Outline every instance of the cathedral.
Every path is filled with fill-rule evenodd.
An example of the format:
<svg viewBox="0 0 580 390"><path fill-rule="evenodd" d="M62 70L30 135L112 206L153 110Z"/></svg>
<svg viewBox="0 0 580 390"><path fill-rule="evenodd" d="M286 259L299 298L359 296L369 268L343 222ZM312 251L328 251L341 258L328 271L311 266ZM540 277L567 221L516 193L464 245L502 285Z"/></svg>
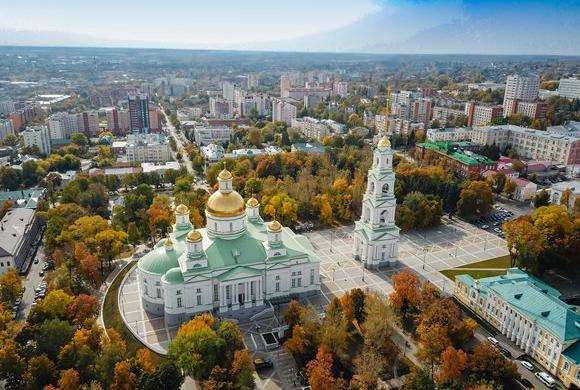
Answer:
<svg viewBox="0 0 580 390"><path fill-rule="evenodd" d="M205 213L207 222L205 228L195 229L189 219L190 211L184 204L175 208L176 221L170 234L139 260L138 269L139 292L145 311L157 315L163 315L167 326L177 325L203 312L216 312L223 313L251 309L257 311L268 301L285 300L319 292L320 288L319 265L320 261L308 239L281 225L278 221L264 222L259 213L259 202L253 197L246 202L233 188L233 178L230 172L224 169L218 176L219 189L208 198Z"/></svg>
<svg viewBox="0 0 580 390"><path fill-rule="evenodd" d="M394 193L395 174L392 168L393 154L390 143L386 136L382 136L373 153L373 164L368 173L368 181L366 191L363 197L362 214L360 220L356 222L354 233L354 256L367 268L374 269L384 266L394 265L398 258L398 251L399 229L395 224L396 199Z"/></svg>

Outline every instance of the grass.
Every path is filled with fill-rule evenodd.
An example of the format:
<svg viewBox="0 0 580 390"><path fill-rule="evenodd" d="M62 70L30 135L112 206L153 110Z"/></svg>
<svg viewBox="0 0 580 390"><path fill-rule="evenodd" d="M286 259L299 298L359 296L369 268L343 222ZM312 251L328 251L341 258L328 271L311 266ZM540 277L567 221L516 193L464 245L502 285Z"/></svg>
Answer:
<svg viewBox="0 0 580 390"><path fill-rule="evenodd" d="M120 314L118 303L118 296L120 285L124 277L130 270L136 266L137 261L133 261L120 271L111 284L105 297L103 308L103 320L106 328L112 328L119 333L121 337L126 343L128 355L134 356L137 351L142 348L147 348L139 339L138 340L126 326ZM155 352L151 351L153 362L157 365L167 361L166 357Z"/></svg>
<svg viewBox="0 0 580 390"><path fill-rule="evenodd" d="M510 255L505 255L499 257L461 266L453 269L445 270L441 271L441 273L452 280L455 280L456 275L467 274L476 279L487 277L502 275L506 273L505 269L510 268ZM500 268L503 270L485 270L490 268Z"/></svg>

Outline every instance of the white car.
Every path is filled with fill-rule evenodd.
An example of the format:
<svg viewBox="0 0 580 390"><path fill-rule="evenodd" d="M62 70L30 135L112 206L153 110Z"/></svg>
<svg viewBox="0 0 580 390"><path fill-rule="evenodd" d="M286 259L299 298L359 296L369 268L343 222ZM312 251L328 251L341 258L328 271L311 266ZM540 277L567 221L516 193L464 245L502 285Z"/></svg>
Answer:
<svg viewBox="0 0 580 390"><path fill-rule="evenodd" d="M493 337L489 336L488 338L487 336L488 341L495 346L499 345L499 341Z"/></svg>
<svg viewBox="0 0 580 390"><path fill-rule="evenodd" d="M533 366L530 362L523 360L522 359L521 364L522 366L531 371L533 371Z"/></svg>
<svg viewBox="0 0 580 390"><path fill-rule="evenodd" d="M537 372L536 371L535 376L548 387L551 388L555 387L556 383L554 379L548 374L544 372Z"/></svg>

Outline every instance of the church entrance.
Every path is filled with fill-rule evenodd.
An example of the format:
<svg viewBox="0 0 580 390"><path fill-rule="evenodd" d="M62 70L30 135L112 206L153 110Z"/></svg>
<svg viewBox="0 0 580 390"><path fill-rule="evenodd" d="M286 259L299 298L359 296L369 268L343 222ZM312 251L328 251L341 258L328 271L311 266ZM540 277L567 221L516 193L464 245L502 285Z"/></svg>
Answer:
<svg viewBox="0 0 580 390"><path fill-rule="evenodd" d="M238 302L240 305L244 305L245 299L245 294L243 293L239 293L238 296Z"/></svg>

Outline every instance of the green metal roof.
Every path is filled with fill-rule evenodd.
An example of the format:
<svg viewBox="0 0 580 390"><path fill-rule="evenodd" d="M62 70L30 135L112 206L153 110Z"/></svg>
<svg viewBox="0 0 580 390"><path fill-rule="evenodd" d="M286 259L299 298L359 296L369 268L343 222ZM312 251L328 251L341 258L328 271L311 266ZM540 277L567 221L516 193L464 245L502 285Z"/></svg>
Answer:
<svg viewBox="0 0 580 390"><path fill-rule="evenodd" d="M508 269L506 275L497 276L479 279L479 290L481 294L486 295L491 291L495 292L527 318L536 321L562 340L571 340L580 339L580 314L575 309L559 299L560 292L542 281L527 273L516 268ZM457 280L471 287L476 287L476 280L468 275L458 275Z"/></svg>
<svg viewBox="0 0 580 390"><path fill-rule="evenodd" d="M454 159L465 164L473 165L475 164L484 163L491 164L496 162L484 156L473 153L471 154L467 154L461 151L455 150L452 148L455 146L461 147L466 145L465 143L457 142L427 142L416 145L428 149L435 150L441 153L445 154Z"/></svg>
<svg viewBox="0 0 580 390"><path fill-rule="evenodd" d="M185 244L183 240L179 241L174 240L174 249L169 251L165 249L164 245L165 240L161 240L154 249L141 258L138 263L138 267L143 270L152 274L163 275L168 271L173 268L179 267L178 258L185 249Z"/></svg>
<svg viewBox="0 0 580 390"><path fill-rule="evenodd" d="M169 284L178 284L183 283L184 279L181 270L177 267L178 268L173 268L166 272L164 276L162 277L162 281Z"/></svg>
<svg viewBox="0 0 580 390"><path fill-rule="evenodd" d="M577 365L580 364L580 341L577 341L571 346L563 351L562 354L566 359L573 363Z"/></svg>

